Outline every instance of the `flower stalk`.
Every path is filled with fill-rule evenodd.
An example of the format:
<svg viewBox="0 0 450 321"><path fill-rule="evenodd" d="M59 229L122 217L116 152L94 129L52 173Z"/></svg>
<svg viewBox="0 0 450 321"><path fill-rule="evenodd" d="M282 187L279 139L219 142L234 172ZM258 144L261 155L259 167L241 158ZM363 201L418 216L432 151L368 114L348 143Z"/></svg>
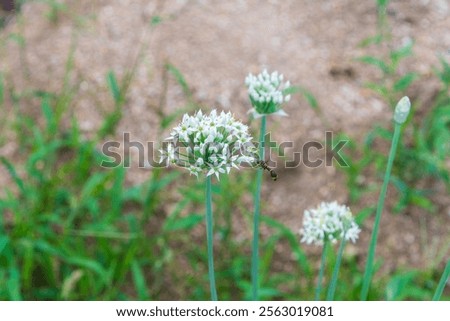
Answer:
<svg viewBox="0 0 450 321"><path fill-rule="evenodd" d="M257 163L264 162L265 156L265 152L266 116L271 115L285 116L287 115L281 108L282 103L290 101L291 96L285 92L290 88L290 81L283 82L284 76L276 71L268 74L267 70L264 70L256 76L250 73L245 79L245 84L248 89L248 96L253 108L248 112L255 118L261 118L258 156ZM251 275L252 287L252 300L258 300L259 276L259 237L261 190L263 170L262 165L257 168L256 184L254 198L253 232L252 251Z"/></svg>
<svg viewBox="0 0 450 321"><path fill-rule="evenodd" d="M405 122L409 113L411 104L408 97L404 96L398 103L395 109L394 116L394 132L392 140L391 148L389 153L387 166L382 187L379 196L375 218L374 226L369 247L362 288L360 297L361 301L367 300L370 286L373 275L374 263L374 259L376 250L377 240L381 218L382 212L384 207L385 199L393 165L403 123Z"/></svg>
<svg viewBox="0 0 450 321"><path fill-rule="evenodd" d="M323 278L325 267L326 256L327 248L328 243L326 239L325 240L322 249L321 261L320 266L319 272L317 285L316 287L315 296L314 300L316 301L320 300L321 289L323 280Z"/></svg>
<svg viewBox="0 0 450 321"><path fill-rule="evenodd" d="M214 109L209 115L203 114L201 110L192 116L185 114L181 122L171 131L170 136L167 140L166 148L160 151L161 155L160 163L173 164L186 168L193 175L197 177L201 174L206 175L206 191L205 191L207 252L208 260L208 273L212 300L217 302L217 294L214 269L213 244L213 224L211 178L213 174L220 180L220 174L228 174L232 168L238 169L242 162L254 163L256 150L252 143L252 138L248 131L248 127L240 122L235 120L232 114L221 112L220 114Z"/></svg>
<svg viewBox="0 0 450 321"><path fill-rule="evenodd" d="M252 298L254 301L258 300L259 280L259 235L260 213L260 205L261 189L263 172L263 168L258 168L257 171L256 186L254 200L253 232L252 253L251 275L252 283ZM260 136L259 139L259 144L258 149L259 159L264 159L265 155L265 143L266 121L266 115L261 118Z"/></svg>
<svg viewBox="0 0 450 321"><path fill-rule="evenodd" d="M211 299L213 301L218 301L215 280L214 264L213 247L213 227L212 204L211 177L212 176L207 176L206 179L206 227L207 243L208 265L208 273L210 285Z"/></svg>
<svg viewBox="0 0 450 321"><path fill-rule="evenodd" d="M334 300L334 296L337 284L338 276L340 268L342 258L344 249L345 248L346 240L344 236L341 241L337 256L335 265L333 271L332 277L330 283L327 294L327 301L332 301Z"/></svg>

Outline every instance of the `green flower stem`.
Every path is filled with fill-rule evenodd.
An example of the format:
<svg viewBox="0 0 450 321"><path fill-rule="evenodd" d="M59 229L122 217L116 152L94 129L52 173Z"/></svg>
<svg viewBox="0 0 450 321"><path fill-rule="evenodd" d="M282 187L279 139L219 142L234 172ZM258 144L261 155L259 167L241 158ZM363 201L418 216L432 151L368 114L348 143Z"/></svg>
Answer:
<svg viewBox="0 0 450 321"><path fill-rule="evenodd" d="M329 288L327 294L327 301L333 301L337 283L338 276L342 258L345 245L346 244L345 235L344 235L341 241L340 248L339 246L338 254L331 279Z"/></svg>
<svg viewBox="0 0 450 321"><path fill-rule="evenodd" d="M260 210L260 198L262 181L263 169L259 167L257 171L256 186L254 201L253 233L252 252L252 265L251 269L252 289L252 299L256 302L258 299L258 290L259 282L258 278L259 262L259 232ZM259 139L259 159L264 161L265 157L264 148L265 143L266 121L266 115L261 118L260 136Z"/></svg>
<svg viewBox="0 0 450 321"><path fill-rule="evenodd" d="M450 259L447 263L435 293L432 299L434 301L439 301L441 297L447 281L450 275Z"/></svg>
<svg viewBox="0 0 450 321"><path fill-rule="evenodd" d="M390 178L393 163L400 135L401 129L401 124L395 123L395 128L388 160L387 166L383 183L379 197L376 213L374 225L371 238L364 276L362 289L360 298L362 302L363 301L367 300L369 290L373 274L374 264L374 258L376 249L377 239L381 217L382 212L384 205L387 189Z"/></svg>
<svg viewBox="0 0 450 321"><path fill-rule="evenodd" d="M325 240L322 248L321 261L319 272L318 281L315 293L315 297L314 300L316 301L320 300L321 287L323 279L325 264L326 258L326 254L328 242L326 238Z"/></svg>
<svg viewBox="0 0 450 321"><path fill-rule="evenodd" d="M208 264L208 272L210 285L211 299L213 301L217 301L217 294L215 282L214 264L213 251L213 226L212 207L212 203L211 180L211 176L206 177L206 224L207 242Z"/></svg>

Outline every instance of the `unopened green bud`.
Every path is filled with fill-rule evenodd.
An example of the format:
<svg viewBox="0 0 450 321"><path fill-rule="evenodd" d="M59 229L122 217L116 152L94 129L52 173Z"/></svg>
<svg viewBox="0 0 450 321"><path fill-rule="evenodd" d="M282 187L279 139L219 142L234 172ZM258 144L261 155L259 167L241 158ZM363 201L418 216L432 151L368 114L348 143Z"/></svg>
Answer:
<svg viewBox="0 0 450 321"><path fill-rule="evenodd" d="M411 105L409 98L405 95L397 104L395 108L394 117L394 121L398 124L403 124L406 120L409 114Z"/></svg>

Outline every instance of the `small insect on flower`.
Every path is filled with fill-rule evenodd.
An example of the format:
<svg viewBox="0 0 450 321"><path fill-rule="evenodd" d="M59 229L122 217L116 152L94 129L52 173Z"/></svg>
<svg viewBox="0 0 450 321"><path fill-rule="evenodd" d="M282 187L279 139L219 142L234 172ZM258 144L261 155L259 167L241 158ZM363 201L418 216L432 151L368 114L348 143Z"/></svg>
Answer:
<svg viewBox="0 0 450 321"><path fill-rule="evenodd" d="M260 167L264 170L267 170L270 174L271 177L273 181L276 181L278 179L278 175L273 169L268 166L266 161L259 160L256 162L256 166Z"/></svg>

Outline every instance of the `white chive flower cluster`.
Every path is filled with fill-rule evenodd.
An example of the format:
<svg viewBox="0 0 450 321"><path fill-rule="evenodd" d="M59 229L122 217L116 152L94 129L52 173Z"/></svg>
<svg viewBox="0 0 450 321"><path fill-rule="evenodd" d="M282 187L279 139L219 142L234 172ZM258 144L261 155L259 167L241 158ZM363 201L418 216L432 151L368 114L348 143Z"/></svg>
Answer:
<svg viewBox="0 0 450 321"><path fill-rule="evenodd" d="M215 109L208 115L204 114L200 110L192 116L185 114L180 124L173 129L165 144L165 149L159 151L162 153L160 163L164 161L176 164L183 167L187 168L191 174L197 176L202 173L206 173L206 177L215 174L219 179L219 174L224 173L228 174L233 167L238 169L242 162L251 164L255 162L256 149L252 143L252 137L248 132L248 126L234 119L233 114L224 112L218 113Z"/></svg>
<svg viewBox="0 0 450 321"><path fill-rule="evenodd" d="M279 107L284 102L288 102L292 96L284 93L290 86L290 81L283 83L283 75L276 71L270 74L265 70L256 76L250 73L245 79L245 83L248 88L248 92L253 108L250 112L256 117L260 117L266 114L274 114L284 116L288 115Z"/></svg>
<svg viewBox="0 0 450 321"><path fill-rule="evenodd" d="M304 242L308 244L323 245L325 240L335 243L340 239L350 240L354 243L358 237L360 229L356 223L349 208L343 205L339 205L336 201L329 203L322 202L317 208L304 211L303 226L300 230L301 237L301 242Z"/></svg>

